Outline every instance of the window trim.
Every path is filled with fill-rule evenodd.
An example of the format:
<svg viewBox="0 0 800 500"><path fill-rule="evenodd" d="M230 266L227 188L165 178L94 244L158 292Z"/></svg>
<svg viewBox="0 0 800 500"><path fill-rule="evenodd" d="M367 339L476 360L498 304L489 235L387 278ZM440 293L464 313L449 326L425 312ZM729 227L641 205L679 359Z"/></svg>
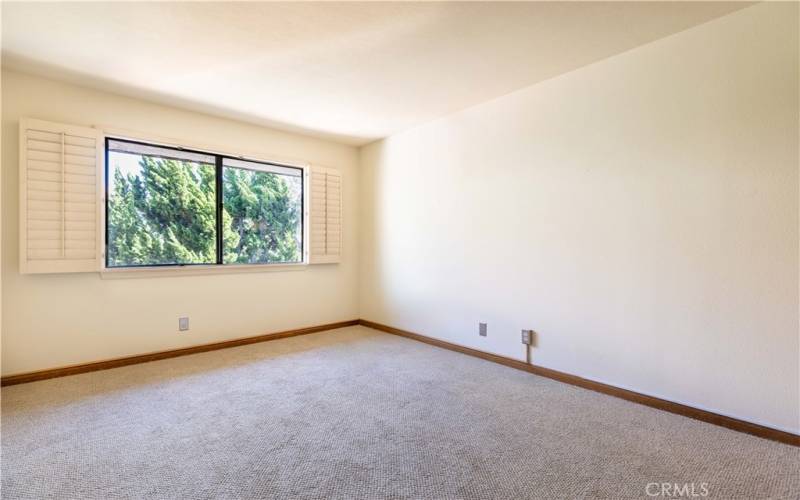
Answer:
<svg viewBox="0 0 800 500"><path fill-rule="evenodd" d="M113 133L106 131L103 138L102 203L101 258L101 276L112 278L139 277L152 277L182 275L203 275L208 274L271 271L300 270L307 268L309 264L309 209L310 196L308 196L310 167L309 163L281 160L263 159L256 156L235 154L215 148L178 145L169 140L152 139L126 133ZM168 148L186 152L213 156L215 161L217 234L217 263L157 264L108 267L108 237L109 233L108 220L109 198L109 141L118 141L148 146ZM252 263L242 264L221 262L224 256L221 248L222 240L220 236L222 221L221 213L224 205L222 187L222 175L225 158L278 167L299 170L302 181L300 223L301 221L301 260L297 262ZM263 171L270 172L266 167ZM240 168L233 166L229 168Z"/></svg>

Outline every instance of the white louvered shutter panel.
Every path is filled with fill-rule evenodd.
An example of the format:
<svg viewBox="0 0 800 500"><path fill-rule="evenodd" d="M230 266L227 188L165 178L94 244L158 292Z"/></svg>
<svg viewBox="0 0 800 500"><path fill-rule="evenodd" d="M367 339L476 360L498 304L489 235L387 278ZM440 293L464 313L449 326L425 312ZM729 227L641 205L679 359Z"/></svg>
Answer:
<svg viewBox="0 0 800 500"><path fill-rule="evenodd" d="M20 122L20 267L22 273L58 273L99 271L101 260L100 238L103 149L101 132L95 129L23 118Z"/></svg>
<svg viewBox="0 0 800 500"><path fill-rule="evenodd" d="M336 169L321 167L312 167L310 181L311 199L309 260L310 264L331 263L337 263L341 261L342 245L342 177L340 172Z"/></svg>

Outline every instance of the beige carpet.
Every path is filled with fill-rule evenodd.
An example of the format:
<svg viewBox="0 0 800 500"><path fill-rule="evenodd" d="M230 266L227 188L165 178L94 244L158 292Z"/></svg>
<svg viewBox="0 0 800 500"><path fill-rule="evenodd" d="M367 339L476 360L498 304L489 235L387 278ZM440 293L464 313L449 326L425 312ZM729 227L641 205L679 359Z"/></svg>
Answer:
<svg viewBox="0 0 800 500"><path fill-rule="evenodd" d="M684 494L692 483L697 496L707 490L711 499L800 498L800 450L609 397L424 344L359 327L333 331L100 372L5 388L2 392L2 498L114 499L118 498L189 499L328 498L336 499L447 498L670 498L647 496L660 490L649 483L677 483Z"/></svg>

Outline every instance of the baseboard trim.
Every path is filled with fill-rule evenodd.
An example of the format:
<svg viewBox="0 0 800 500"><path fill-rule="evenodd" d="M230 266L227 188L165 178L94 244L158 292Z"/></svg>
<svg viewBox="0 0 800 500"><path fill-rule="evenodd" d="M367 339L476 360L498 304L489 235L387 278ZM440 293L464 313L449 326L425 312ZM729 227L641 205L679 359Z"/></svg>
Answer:
<svg viewBox="0 0 800 500"><path fill-rule="evenodd" d="M759 437L795 446L800 446L800 435L774 429L742 420L624 389L587 379L574 375L534 365L518 360L470 348L367 320L360 319L359 324L366 327L426 343L438 347L458 352L490 361L562 382L672 413Z"/></svg>
<svg viewBox="0 0 800 500"><path fill-rule="evenodd" d="M795 446L800 446L800 435L774 429L742 420L590 380L571 374L534 365L515 359L467 347L363 319L358 319L248 337L178 349L150 353L38 371L0 377L0 386L8 386L120 367L262 342L308 334L345 327L359 325L422 342L427 344L472 356L559 381L686 417L767 439Z"/></svg>
<svg viewBox="0 0 800 500"><path fill-rule="evenodd" d="M359 325L359 320L344 321L297 329L206 344L177 349L130 356L101 361L11 375L0 378L0 386L8 386L102 370L205 352L262 342L308 334L350 326Z"/></svg>

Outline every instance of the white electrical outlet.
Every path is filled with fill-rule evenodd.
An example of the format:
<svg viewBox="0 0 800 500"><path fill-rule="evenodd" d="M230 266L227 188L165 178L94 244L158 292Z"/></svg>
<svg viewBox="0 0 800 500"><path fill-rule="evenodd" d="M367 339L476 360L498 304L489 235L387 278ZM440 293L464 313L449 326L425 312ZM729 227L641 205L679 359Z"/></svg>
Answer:
<svg viewBox="0 0 800 500"><path fill-rule="evenodd" d="M487 323L479 323L479 335L485 337L487 336L487 329L488 331Z"/></svg>
<svg viewBox="0 0 800 500"><path fill-rule="evenodd" d="M185 331L189 330L189 318L187 317L180 317L179 320L179 331Z"/></svg>

